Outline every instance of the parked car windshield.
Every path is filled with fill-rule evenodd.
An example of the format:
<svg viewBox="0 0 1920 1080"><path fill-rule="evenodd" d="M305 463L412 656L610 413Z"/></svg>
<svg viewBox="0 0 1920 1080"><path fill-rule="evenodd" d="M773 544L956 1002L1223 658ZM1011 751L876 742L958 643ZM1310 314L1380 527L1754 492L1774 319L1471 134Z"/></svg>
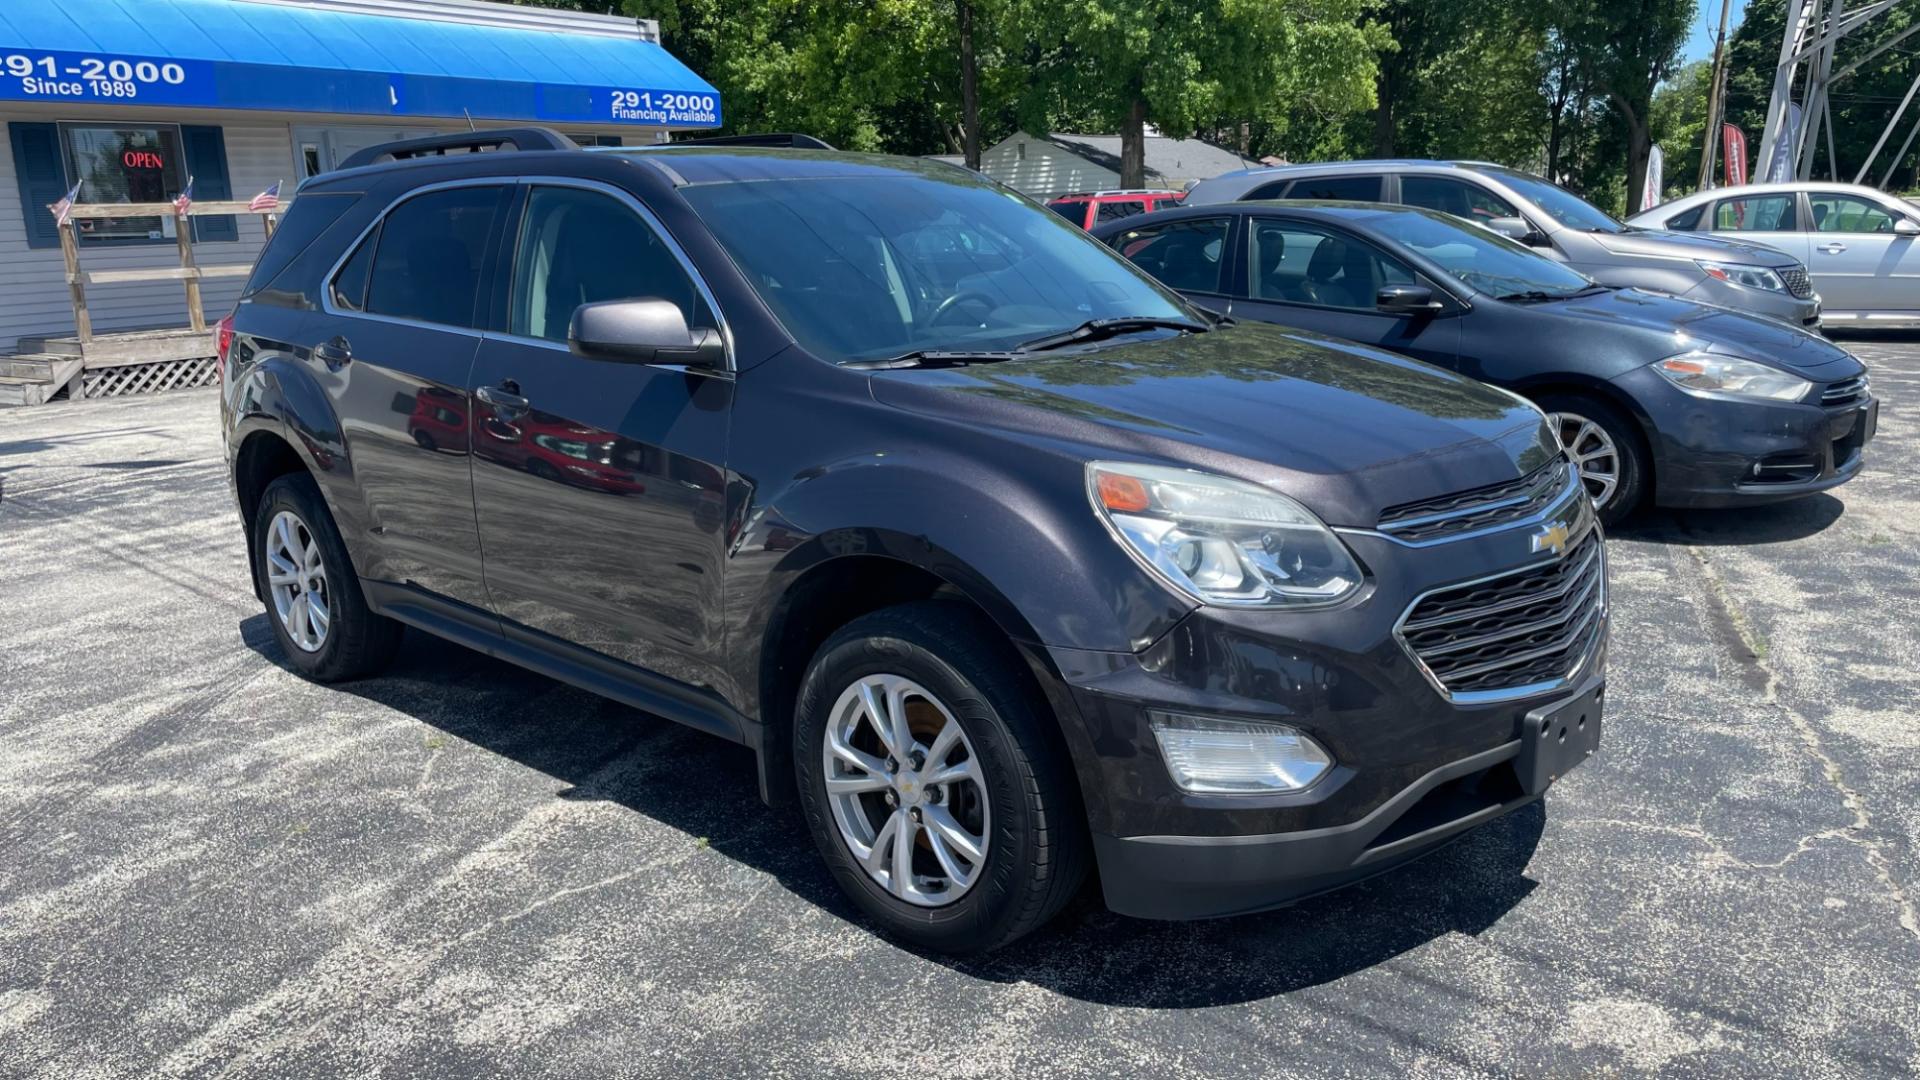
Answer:
<svg viewBox="0 0 1920 1080"><path fill-rule="evenodd" d="M1519 171L1489 168L1485 170L1534 203L1539 209L1567 227L1588 232L1619 233L1626 231L1627 227L1596 207L1568 191L1540 177Z"/></svg>
<svg viewBox="0 0 1920 1080"><path fill-rule="evenodd" d="M1368 223L1387 238L1428 259L1471 288L1499 297L1532 294L1563 297L1594 287L1594 282L1584 275L1485 228L1435 212L1409 211L1376 214Z"/></svg>
<svg viewBox="0 0 1920 1080"><path fill-rule="evenodd" d="M1000 350L1097 319L1125 317L1191 321L1196 317L1181 301L1076 226L1027 200L981 183L901 173L876 176L691 184L681 192L793 337L813 353L835 362L884 358L916 351Z"/></svg>

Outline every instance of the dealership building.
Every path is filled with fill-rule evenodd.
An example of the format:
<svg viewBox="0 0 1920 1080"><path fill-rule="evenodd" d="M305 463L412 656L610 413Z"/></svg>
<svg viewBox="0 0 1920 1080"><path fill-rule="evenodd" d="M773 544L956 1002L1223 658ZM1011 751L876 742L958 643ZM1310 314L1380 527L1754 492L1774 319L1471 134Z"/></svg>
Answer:
<svg viewBox="0 0 1920 1080"><path fill-rule="evenodd" d="M76 313L61 232L48 208L79 184L78 205L170 203L189 185L196 204L249 199L277 182L289 199L302 179L337 166L357 149L398 138L481 127L535 123L556 128L584 145L634 145L665 141L670 131L718 127L722 118L718 92L667 52L652 21L465 0L23 0L0 4L0 114L8 133L0 145L0 353L75 330ZM183 326L188 322L180 280L128 280L181 264L175 216L76 218L70 234L75 256L87 273L86 307L94 333ZM267 233L261 215L241 214L187 218L205 311L214 319L232 305Z"/></svg>

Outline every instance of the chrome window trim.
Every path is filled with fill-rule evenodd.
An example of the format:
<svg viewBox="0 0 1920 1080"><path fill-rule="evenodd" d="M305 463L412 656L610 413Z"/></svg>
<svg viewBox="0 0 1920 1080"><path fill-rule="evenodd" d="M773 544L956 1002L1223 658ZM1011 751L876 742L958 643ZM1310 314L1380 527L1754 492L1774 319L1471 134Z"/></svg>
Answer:
<svg viewBox="0 0 1920 1080"><path fill-rule="evenodd" d="M1579 482L1576 466L1569 462L1564 466L1570 477L1560 496L1532 515L1486 527L1424 540L1409 540L1399 537L1384 529L1347 526L1334 527L1335 533L1379 538L1407 548L1420 549L1491 535L1504 531L1538 525L1562 512L1567 504L1576 497L1586 498L1584 488ZM1460 516L1467 512L1482 512L1488 505L1480 505L1468 511L1447 515ZM1403 528L1409 526L1405 523L1398 523Z"/></svg>
<svg viewBox="0 0 1920 1080"><path fill-rule="evenodd" d="M1595 643L1575 658L1565 673L1556 679L1496 690L1453 692L1438 678L1406 639L1405 632L1410 617L1420 604L1436 593L1454 590L1529 572L1565 558L1561 556L1530 562L1522 566L1467 580L1426 589L1411 600L1394 624L1393 638L1433 689L1445 700L1456 706L1473 706L1506 702L1561 690L1576 683L1603 647L1609 618L1608 563L1604 533L1598 520L1589 513L1583 516L1584 527L1569 542L1570 547L1584 541L1589 533L1598 534L1600 542L1596 552L1599 563L1598 594L1593 613Z"/></svg>
<svg viewBox="0 0 1920 1080"><path fill-rule="evenodd" d="M333 284L338 275L369 235L381 226L398 206L417 197L442 190L469 187L513 187L516 182L512 177L489 176L442 181L411 188L389 202L343 249L342 253L329 268L323 280L320 299L322 312L331 316L366 320L393 325L431 329L454 333L479 339L485 335L479 328L452 325L361 311L342 310L333 304ZM371 287L373 266L369 265L369 291Z"/></svg>

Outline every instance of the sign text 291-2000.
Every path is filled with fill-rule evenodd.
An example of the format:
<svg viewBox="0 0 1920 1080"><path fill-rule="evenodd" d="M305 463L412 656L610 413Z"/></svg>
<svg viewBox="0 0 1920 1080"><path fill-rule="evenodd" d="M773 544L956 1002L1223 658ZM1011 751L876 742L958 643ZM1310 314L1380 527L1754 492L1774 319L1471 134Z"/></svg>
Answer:
<svg viewBox="0 0 1920 1080"><path fill-rule="evenodd" d="M65 98L85 97L130 99L139 97L142 86L179 86L188 80L184 66L175 62L59 55L28 55L15 53L0 57L0 69L8 77L19 80L19 89L23 95Z"/></svg>

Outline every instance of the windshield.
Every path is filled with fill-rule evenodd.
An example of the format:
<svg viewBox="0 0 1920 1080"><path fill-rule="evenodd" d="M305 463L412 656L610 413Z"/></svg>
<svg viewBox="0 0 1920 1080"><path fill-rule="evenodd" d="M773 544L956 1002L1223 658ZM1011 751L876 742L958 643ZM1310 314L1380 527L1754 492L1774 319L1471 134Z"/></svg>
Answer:
<svg viewBox="0 0 1920 1080"><path fill-rule="evenodd" d="M978 181L898 173L876 176L696 184L681 191L788 331L807 349L831 361L882 359L918 351L1000 350L1102 318L1194 319L1193 312L1130 264L1052 211Z"/></svg>
<svg viewBox="0 0 1920 1080"><path fill-rule="evenodd" d="M1468 287L1499 297L1535 293L1557 296L1571 295L1595 285L1584 275L1485 228L1435 212L1407 211L1377 214L1367 222L1382 234L1435 263Z"/></svg>
<svg viewBox="0 0 1920 1080"><path fill-rule="evenodd" d="M1625 226L1585 200L1542 178L1526 173L1503 169L1487 169L1486 171L1535 204L1542 211L1569 228L1590 232L1620 233L1626 231Z"/></svg>

